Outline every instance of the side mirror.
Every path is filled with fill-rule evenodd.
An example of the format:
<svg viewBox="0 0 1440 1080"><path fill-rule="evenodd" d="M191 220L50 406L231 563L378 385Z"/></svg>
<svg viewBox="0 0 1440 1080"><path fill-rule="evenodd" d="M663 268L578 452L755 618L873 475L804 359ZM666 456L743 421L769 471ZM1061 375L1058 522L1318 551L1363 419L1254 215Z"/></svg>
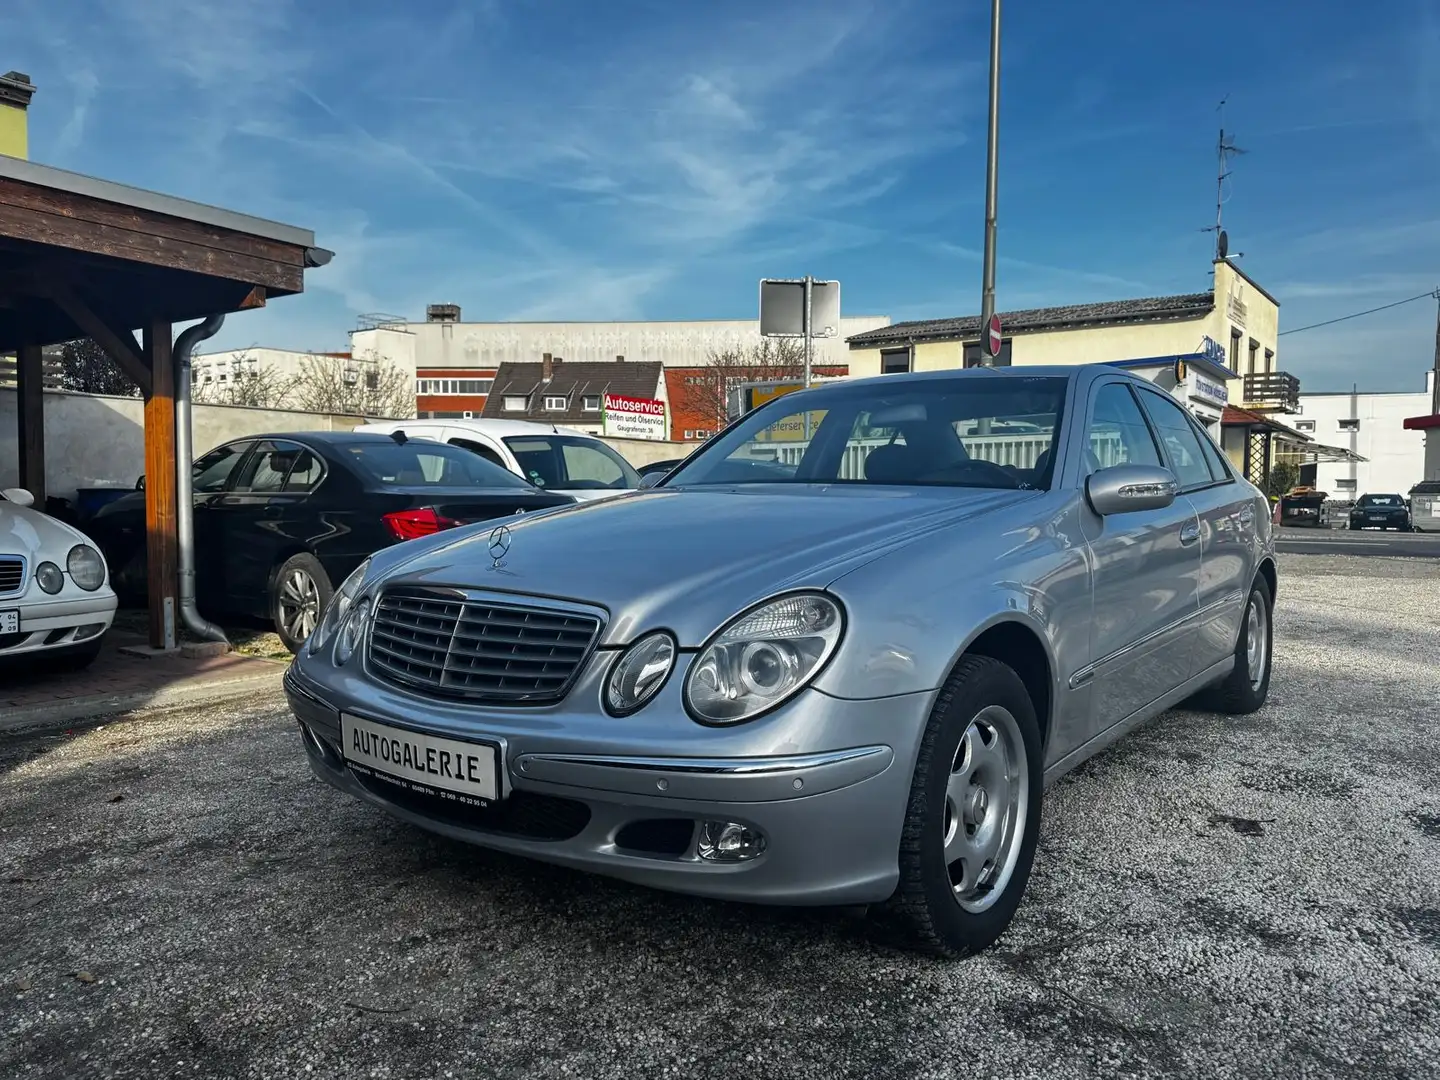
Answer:
<svg viewBox="0 0 1440 1080"><path fill-rule="evenodd" d="M145 478L143 474L136 479L135 490L140 491L145 490Z"/></svg>
<svg viewBox="0 0 1440 1080"><path fill-rule="evenodd" d="M1160 509L1172 505L1178 493L1179 485L1173 473L1163 467L1144 465L1120 465L1098 470L1086 477L1085 488L1088 501L1096 513L1105 516L1130 512Z"/></svg>
<svg viewBox="0 0 1440 1080"><path fill-rule="evenodd" d="M16 487L0 491L6 501L21 507L32 507L35 501L33 494L26 489Z"/></svg>
<svg viewBox="0 0 1440 1080"><path fill-rule="evenodd" d="M641 477L639 488L643 490L655 487L663 480L667 473L657 471L648 473Z"/></svg>

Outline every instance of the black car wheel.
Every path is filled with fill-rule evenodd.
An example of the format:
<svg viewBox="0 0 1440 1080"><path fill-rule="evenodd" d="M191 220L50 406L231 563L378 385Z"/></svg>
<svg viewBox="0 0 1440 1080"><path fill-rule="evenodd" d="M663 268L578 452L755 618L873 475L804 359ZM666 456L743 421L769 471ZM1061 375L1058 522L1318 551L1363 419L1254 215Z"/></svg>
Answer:
<svg viewBox="0 0 1440 1080"><path fill-rule="evenodd" d="M1266 703L1271 678L1273 647L1273 600L1267 580L1262 576L1257 576L1247 599L1234 652L1235 666L1225 679L1197 695L1194 703L1201 708L1229 715L1243 715L1255 712Z"/></svg>
<svg viewBox="0 0 1440 1080"><path fill-rule="evenodd" d="M1034 705L1021 679L1009 666L991 657L975 656L963 658L942 691L928 722L915 767L899 852L900 882L887 907L906 924L911 942L927 952L953 957L972 954L990 946L1009 926L1027 885L1038 839L1043 793L1042 743Z"/></svg>
<svg viewBox="0 0 1440 1080"><path fill-rule="evenodd" d="M305 552L289 557L273 574L270 592L270 610L276 632L290 653L296 653L316 627L333 594L333 587L324 569L315 557Z"/></svg>

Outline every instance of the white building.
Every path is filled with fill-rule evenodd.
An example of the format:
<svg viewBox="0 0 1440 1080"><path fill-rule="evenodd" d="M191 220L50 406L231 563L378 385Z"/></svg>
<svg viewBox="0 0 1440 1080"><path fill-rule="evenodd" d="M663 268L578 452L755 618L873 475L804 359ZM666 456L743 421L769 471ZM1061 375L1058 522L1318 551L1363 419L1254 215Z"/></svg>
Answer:
<svg viewBox="0 0 1440 1080"><path fill-rule="evenodd" d="M545 354L576 362L606 362L621 357L630 362L658 361L668 367L705 366L712 351L760 345L759 319L681 321L581 322L463 322L457 305L431 305L423 323L384 316L363 316L359 328L350 332L352 354L358 358L374 358L396 364L408 371L455 369L493 372L503 363L536 363ZM889 316L852 316L842 318L838 336L815 341L816 365L846 365L850 360L847 337L890 324Z"/></svg>
<svg viewBox="0 0 1440 1080"><path fill-rule="evenodd" d="M192 376L196 385L206 385L221 389L245 373L253 374L268 369L281 378L291 378L303 375L307 358L344 359L358 374L366 358L352 358L347 352L308 352L258 347L196 355L192 359Z"/></svg>
<svg viewBox="0 0 1440 1080"><path fill-rule="evenodd" d="M1321 443L1348 449L1368 460L1361 462L1322 462L1302 468L1301 481L1337 499L1353 499L1368 492L1404 494L1425 476L1424 432L1404 428L1404 419L1431 412L1434 372L1427 373L1427 390L1407 393L1300 393L1301 415L1290 419L1291 426Z"/></svg>

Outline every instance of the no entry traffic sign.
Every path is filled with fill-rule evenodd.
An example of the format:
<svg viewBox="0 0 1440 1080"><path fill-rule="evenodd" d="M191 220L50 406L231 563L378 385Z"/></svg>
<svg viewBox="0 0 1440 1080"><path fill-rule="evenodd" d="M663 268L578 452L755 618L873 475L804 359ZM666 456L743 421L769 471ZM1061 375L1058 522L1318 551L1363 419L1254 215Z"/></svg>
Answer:
<svg viewBox="0 0 1440 1080"><path fill-rule="evenodd" d="M1002 333L1001 322L998 314L993 314L989 322L987 338L987 353L992 358L998 357L1002 346Z"/></svg>

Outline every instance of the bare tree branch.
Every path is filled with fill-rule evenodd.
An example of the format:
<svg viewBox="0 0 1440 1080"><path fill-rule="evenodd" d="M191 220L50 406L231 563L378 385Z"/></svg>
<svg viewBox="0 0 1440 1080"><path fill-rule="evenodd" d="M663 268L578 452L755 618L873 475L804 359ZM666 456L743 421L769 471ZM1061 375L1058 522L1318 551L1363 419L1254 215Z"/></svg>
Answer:
<svg viewBox="0 0 1440 1080"><path fill-rule="evenodd" d="M353 359L309 354L301 362L301 373L296 380L294 399L298 408L311 412L396 418L406 418L414 416L414 379L396 365L381 362L372 355Z"/></svg>
<svg viewBox="0 0 1440 1080"><path fill-rule="evenodd" d="M729 393L743 383L800 379L804 372L804 349L802 341L786 338L766 338L758 345L711 351L703 368L687 371L674 406L694 415L698 424L702 419L712 431L722 429L728 421Z"/></svg>
<svg viewBox="0 0 1440 1080"><path fill-rule="evenodd" d="M192 400L197 403L242 406L279 409L288 407L296 392L297 378L284 376L273 366L258 367L251 364L249 354L243 351L236 354L237 363L228 374L228 379L223 383L218 381L200 382L192 370Z"/></svg>

